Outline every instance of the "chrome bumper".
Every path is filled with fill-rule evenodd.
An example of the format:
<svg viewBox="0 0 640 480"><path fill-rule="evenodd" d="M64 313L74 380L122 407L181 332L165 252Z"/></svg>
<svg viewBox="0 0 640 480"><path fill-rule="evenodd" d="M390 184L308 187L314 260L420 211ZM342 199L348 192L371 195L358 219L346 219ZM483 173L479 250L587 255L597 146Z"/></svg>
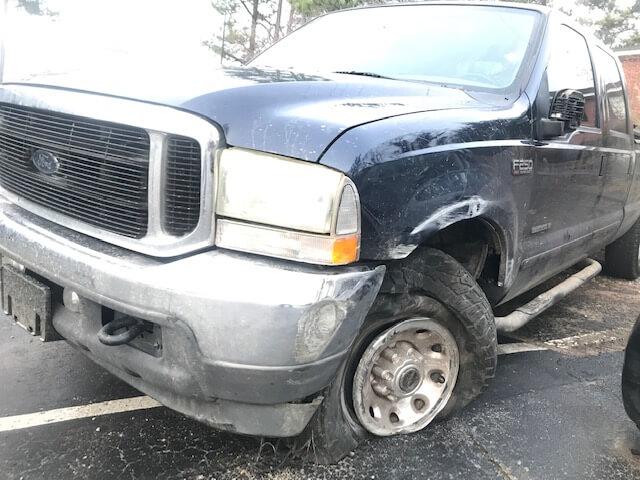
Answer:
<svg viewBox="0 0 640 480"><path fill-rule="evenodd" d="M57 331L97 362L121 378L170 407L215 426L243 433L276 436L293 436L302 430L319 404L315 395L330 383L356 335L381 285L385 267L321 268L214 250L172 260L151 258L112 246L48 222L0 198L0 253L65 289L64 299L73 298L72 290L80 301L55 306L53 323ZM102 306L156 323L162 327L163 355L156 358L129 346L105 346L97 341Z"/></svg>

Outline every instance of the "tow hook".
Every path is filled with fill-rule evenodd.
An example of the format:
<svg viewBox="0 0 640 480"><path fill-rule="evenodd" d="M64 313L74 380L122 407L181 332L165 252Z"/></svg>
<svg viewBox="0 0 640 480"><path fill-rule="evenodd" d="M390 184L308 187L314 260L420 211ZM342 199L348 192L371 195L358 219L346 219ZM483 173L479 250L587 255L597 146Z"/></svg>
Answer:
<svg viewBox="0 0 640 480"><path fill-rule="evenodd" d="M98 333L98 338L101 343L108 346L114 346L127 344L144 332L145 328L143 321L139 319L131 317L116 318L103 326ZM120 333L114 334L119 330L123 329L127 329Z"/></svg>

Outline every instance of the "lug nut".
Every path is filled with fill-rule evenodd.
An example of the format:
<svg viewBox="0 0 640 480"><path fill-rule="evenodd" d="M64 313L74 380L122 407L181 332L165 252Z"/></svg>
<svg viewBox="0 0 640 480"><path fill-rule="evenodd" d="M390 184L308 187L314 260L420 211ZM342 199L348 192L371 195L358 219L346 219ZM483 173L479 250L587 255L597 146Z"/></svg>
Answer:
<svg viewBox="0 0 640 480"><path fill-rule="evenodd" d="M372 372L374 376L382 380L388 381L392 381L393 379L393 375L387 370L382 369L382 368L377 365L375 365L372 370Z"/></svg>
<svg viewBox="0 0 640 480"><path fill-rule="evenodd" d="M408 356L416 360L423 360L424 358L424 356L417 350L413 348L410 348L407 352Z"/></svg>
<svg viewBox="0 0 640 480"><path fill-rule="evenodd" d="M399 355L391 350L392 349L385 349L381 354L382 357L389 361L393 363L396 363L399 359Z"/></svg>
<svg viewBox="0 0 640 480"><path fill-rule="evenodd" d="M380 396L384 397L389 396L391 392L388 386L382 385L378 383L373 383L372 386L374 392Z"/></svg>

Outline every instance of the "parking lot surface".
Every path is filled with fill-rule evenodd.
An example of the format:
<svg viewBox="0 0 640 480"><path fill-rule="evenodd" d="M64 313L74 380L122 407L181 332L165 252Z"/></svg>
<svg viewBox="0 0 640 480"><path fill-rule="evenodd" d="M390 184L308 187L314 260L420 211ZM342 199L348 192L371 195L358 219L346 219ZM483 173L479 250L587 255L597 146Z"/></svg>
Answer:
<svg viewBox="0 0 640 480"><path fill-rule="evenodd" d="M599 276L509 338L503 338L496 378L488 391L463 412L413 435L369 440L336 466L319 466L289 452L281 442L250 438L216 431L162 407L90 362L64 342L41 343L0 316L0 478L14 479L99 478L224 479L310 479L357 478L368 479L457 478L482 479L628 479L640 477L640 432L625 415L619 390L625 340L640 310L640 282L627 282Z"/></svg>

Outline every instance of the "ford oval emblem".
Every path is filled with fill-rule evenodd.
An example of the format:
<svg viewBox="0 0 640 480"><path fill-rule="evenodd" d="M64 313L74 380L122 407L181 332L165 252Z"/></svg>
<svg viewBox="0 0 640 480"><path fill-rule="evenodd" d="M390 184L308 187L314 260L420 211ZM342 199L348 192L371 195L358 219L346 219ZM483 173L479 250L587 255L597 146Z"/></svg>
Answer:
<svg viewBox="0 0 640 480"><path fill-rule="evenodd" d="M46 150L38 149L33 152L31 156L31 161L37 170L44 174L48 175L52 175L58 171L60 164L56 156Z"/></svg>

